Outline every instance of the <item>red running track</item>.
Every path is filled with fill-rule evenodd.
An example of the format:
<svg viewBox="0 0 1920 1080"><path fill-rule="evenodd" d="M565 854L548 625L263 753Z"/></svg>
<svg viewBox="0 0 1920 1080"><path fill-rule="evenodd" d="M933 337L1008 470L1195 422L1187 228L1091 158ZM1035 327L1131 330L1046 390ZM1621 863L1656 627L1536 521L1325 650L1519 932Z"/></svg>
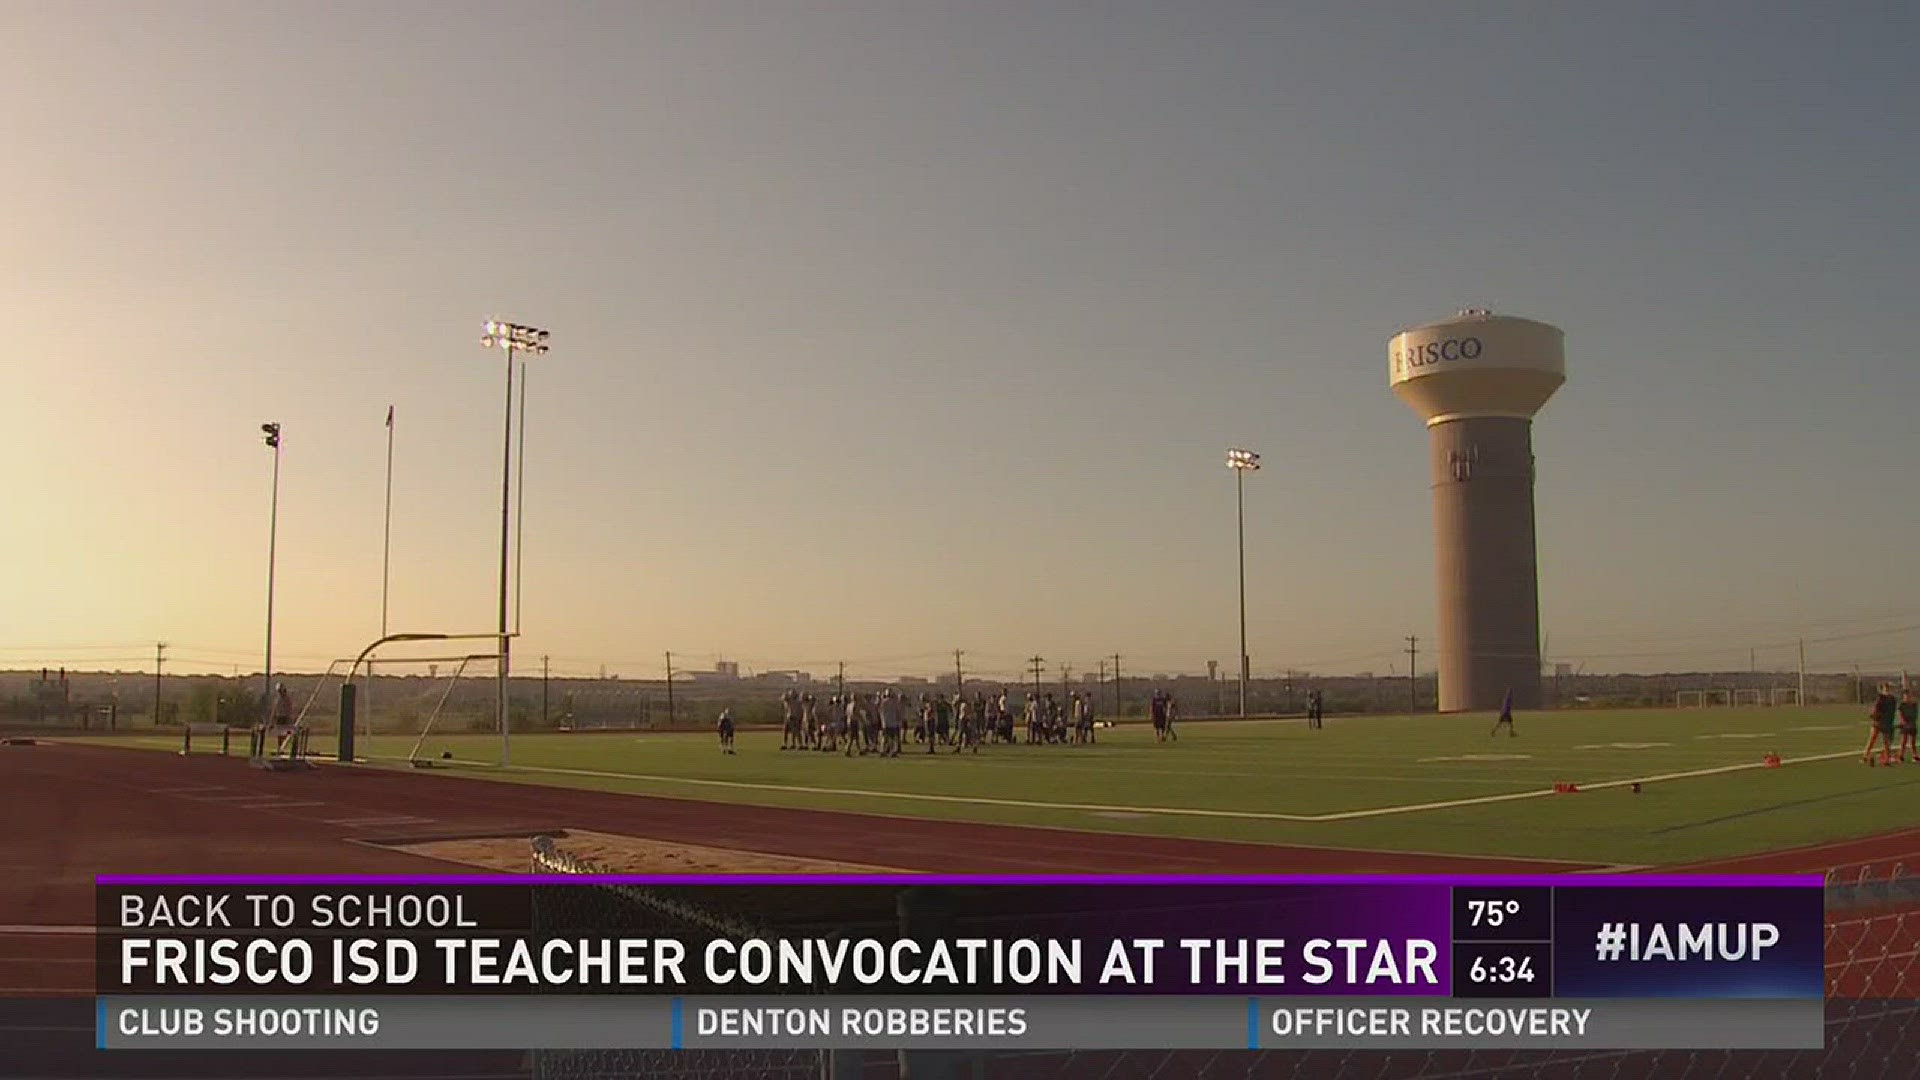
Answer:
<svg viewBox="0 0 1920 1080"><path fill-rule="evenodd" d="M92 882L101 873L434 873L454 870L449 864L380 847L376 842L458 835L501 835L578 828L768 853L928 871L1124 873L1306 872L1353 873L1529 872L1582 869L1576 864L1190 840L725 804L498 782L470 777L328 767L301 773L267 773L234 758L177 756L88 745L0 746L0 942L0 996L91 993ZM1920 932L1920 912L1837 918L1829 933L1829 975L1835 994L1866 996L1915 992L1913 935ZM1920 829L1690 866L1686 870L1754 873L1920 864Z"/></svg>
<svg viewBox="0 0 1920 1080"><path fill-rule="evenodd" d="M428 873L472 870L370 844L438 836L523 834L571 828L916 871L1091 873L1370 873L1515 872L1583 869L1580 864L1233 843L747 806L509 783L443 774L426 776L395 770L325 767L297 773L272 773L248 767L241 758L187 757L91 745L0 746L0 821L11 822L0 848L0 994L91 993L90 943L84 935L47 931L93 923L93 877L106 873Z"/></svg>

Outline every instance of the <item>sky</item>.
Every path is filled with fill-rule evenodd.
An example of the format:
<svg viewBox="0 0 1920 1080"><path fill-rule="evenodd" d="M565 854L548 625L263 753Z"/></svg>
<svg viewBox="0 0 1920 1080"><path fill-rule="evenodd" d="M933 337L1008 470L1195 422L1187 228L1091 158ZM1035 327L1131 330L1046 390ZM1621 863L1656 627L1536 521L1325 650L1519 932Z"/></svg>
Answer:
<svg viewBox="0 0 1920 1080"><path fill-rule="evenodd" d="M479 337L492 316L550 329L552 352L529 361L519 658L548 656L556 673L657 677L664 663L909 674L1019 671L1029 655L1085 673L1116 652L1130 673L1232 669L1238 629L1233 445L1265 455L1245 487L1248 633L1254 671L1405 672L1405 637L1432 640L1435 592L1425 430L1387 388L1387 340L1399 330L1479 306L1564 328L1569 381L1535 423L1542 626L1548 657L1590 671L1792 667L1802 637L1814 665L1920 666L1914 586L1920 377L1913 346L1920 155L1919 12L1909 5L1808 5L728 2L666 4L0 4L0 315L9 327L0 392L0 665L139 666L168 641L171 670L258 671L264 633L272 460L257 425L282 422L274 623L276 666L312 671L380 633L387 407L396 409L388 627L489 632L496 620L505 371Z"/></svg>

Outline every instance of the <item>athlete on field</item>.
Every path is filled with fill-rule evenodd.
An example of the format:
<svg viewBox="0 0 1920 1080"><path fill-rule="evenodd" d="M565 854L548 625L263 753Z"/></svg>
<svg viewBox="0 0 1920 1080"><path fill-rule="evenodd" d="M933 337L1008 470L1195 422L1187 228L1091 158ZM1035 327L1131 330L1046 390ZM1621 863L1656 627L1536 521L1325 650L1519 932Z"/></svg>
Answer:
<svg viewBox="0 0 1920 1080"><path fill-rule="evenodd" d="M1500 714L1489 736L1496 735L1504 725L1511 737L1517 734L1514 726L1513 709L1513 693L1509 688L1505 694Z"/></svg>
<svg viewBox="0 0 1920 1080"><path fill-rule="evenodd" d="M1898 707L1899 730L1901 739L1900 748L1900 759L1902 763L1908 762L1908 751L1913 750L1915 761L1920 761L1920 742L1915 741L1920 734L1920 704L1916 704L1916 696L1913 689L1908 688L1903 691Z"/></svg>
<svg viewBox="0 0 1920 1080"><path fill-rule="evenodd" d="M1865 753L1865 760L1870 766L1876 764L1873 753L1876 742L1881 746L1881 757L1878 764L1892 764L1894 723L1897 710L1897 703L1890 684L1881 684L1869 715L1872 729Z"/></svg>
<svg viewBox="0 0 1920 1080"><path fill-rule="evenodd" d="M789 688L783 692L780 699L783 719L783 740L781 746L782 750L800 749L802 745L800 718L797 695L793 689Z"/></svg>

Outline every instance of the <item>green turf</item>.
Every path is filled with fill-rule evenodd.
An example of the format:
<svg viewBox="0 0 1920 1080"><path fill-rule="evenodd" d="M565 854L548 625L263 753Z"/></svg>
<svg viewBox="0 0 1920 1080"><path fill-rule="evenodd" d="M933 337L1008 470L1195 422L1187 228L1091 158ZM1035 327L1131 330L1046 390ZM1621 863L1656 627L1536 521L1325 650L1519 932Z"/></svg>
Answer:
<svg viewBox="0 0 1920 1080"><path fill-rule="evenodd" d="M1098 747L988 747L976 756L908 752L898 760L780 751L777 732L743 732L735 756L722 756L712 735L631 733L522 735L512 739L513 769L500 771L498 736L452 735L429 737L423 756L454 755L447 773L700 799L1135 833L1394 850L1519 856L1593 863L1645 865L1691 862L1882 832L1911 824L1920 794L1920 765L1869 770L1857 756L1867 731L1858 707L1594 711L1523 715L1518 737L1489 737L1490 717L1341 718L1314 732L1294 721L1188 724L1177 744L1159 745L1139 726L1103 732ZM1650 782L1637 794L1625 788L1361 816L1361 812L1551 789L1557 780L1589 784L1758 763L1767 751L1790 759L1786 766ZM414 737L363 738L360 752L374 762L401 767ZM1284 816L1356 815L1304 822ZM1795 763L1791 759L1831 754L1839 758Z"/></svg>

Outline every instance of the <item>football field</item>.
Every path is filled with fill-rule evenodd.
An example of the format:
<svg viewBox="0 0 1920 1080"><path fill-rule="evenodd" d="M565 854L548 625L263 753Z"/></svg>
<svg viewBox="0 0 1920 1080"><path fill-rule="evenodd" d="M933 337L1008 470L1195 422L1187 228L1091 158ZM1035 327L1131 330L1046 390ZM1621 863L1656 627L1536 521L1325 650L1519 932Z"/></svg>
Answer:
<svg viewBox="0 0 1920 1080"><path fill-rule="evenodd" d="M1573 711L1521 715L1516 736L1490 736L1490 716L1336 717L1316 731L1295 720L1186 723L1177 743L1157 744L1144 724L1101 730L1097 746L987 746L977 754L934 753L912 742L898 760L779 749L778 732L743 731L736 755L723 755L710 734L637 732L515 735L509 768L502 769L498 735L433 735L421 751L436 767L419 771L423 784L449 774L711 801L1158 835L1395 851L1507 856L1620 866L1687 863L1888 832L1920 819L1920 764L1868 769L1859 757L1867 732L1856 705L1805 708ZM363 736L359 752L372 765L405 769L415 736Z"/></svg>

